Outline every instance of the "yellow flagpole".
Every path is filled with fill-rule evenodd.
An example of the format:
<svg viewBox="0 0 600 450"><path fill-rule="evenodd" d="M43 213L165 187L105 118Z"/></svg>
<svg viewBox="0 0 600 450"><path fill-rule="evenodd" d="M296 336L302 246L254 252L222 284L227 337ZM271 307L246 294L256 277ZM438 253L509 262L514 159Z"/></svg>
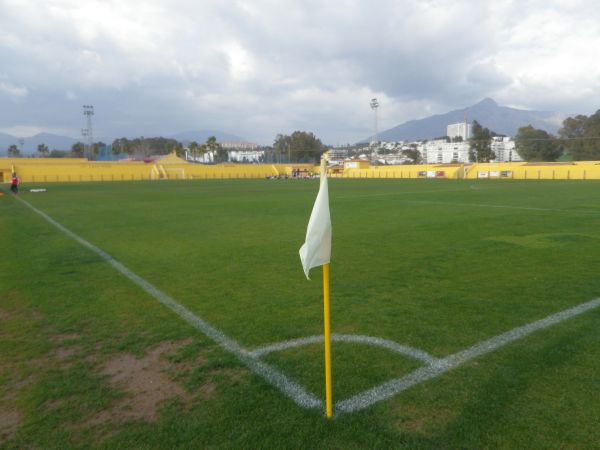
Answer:
<svg viewBox="0 0 600 450"><path fill-rule="evenodd" d="M330 301L329 278L329 263L323 264L323 284L324 306L324 332L325 354L325 376L326 398L326 416L328 419L332 419L332 393L331 370L331 353L330 330Z"/></svg>

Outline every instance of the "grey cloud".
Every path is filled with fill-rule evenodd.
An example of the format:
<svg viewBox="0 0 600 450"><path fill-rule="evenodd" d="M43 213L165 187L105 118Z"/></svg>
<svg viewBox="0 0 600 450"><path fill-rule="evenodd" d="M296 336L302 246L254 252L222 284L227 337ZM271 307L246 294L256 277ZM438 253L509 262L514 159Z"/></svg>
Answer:
<svg viewBox="0 0 600 450"><path fill-rule="evenodd" d="M482 63L474 65L467 73L466 78L469 83L480 89L482 88L488 91L502 88L512 83L512 78L506 74L493 62L488 63Z"/></svg>
<svg viewBox="0 0 600 450"><path fill-rule="evenodd" d="M107 135L167 134L194 128L220 129L268 144L277 133L303 129L316 132L325 142L350 142L371 134L372 113L367 102L373 96L380 97L382 122L394 126L406 120L467 105L488 96L507 104L515 104L515 96L527 108L558 107L571 112L598 103L598 70L589 65L587 76L573 72L540 74L528 60L529 48L533 59L559 67L555 53L542 51L559 42L563 32L582 40L600 39L600 30L587 27L587 36L566 28L582 17L600 19L592 1L578 0L582 13L574 12L557 2L499 0L490 2L460 1L405 1L279 2L274 0L205 2L147 0L143 2L79 2L72 0L37 2L23 0L19 6L0 2L0 97L11 100L0 105L0 129L20 125L71 129L77 134L83 124L80 105L91 102L97 109L96 124ZM547 42L542 34L532 43L527 38L541 12L549 10L547 32L559 11L566 17ZM591 58L594 51L577 46L583 57ZM575 90L576 83L584 84L586 89Z"/></svg>

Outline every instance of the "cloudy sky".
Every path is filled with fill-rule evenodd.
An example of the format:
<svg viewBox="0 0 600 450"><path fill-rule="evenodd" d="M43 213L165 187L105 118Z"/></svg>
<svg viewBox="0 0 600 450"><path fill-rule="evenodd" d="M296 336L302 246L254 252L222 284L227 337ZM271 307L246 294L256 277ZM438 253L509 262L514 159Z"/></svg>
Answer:
<svg viewBox="0 0 600 450"><path fill-rule="evenodd" d="M276 134L301 130L314 132L326 144L345 144L373 135L373 113L369 107L371 97L379 98L379 127L381 131L408 120L467 106L489 96L502 105L559 112L592 114L600 107L600 8L595 0L448 1L444 0L239 0L0 0L0 132L26 137L44 131L79 137L84 123L82 104L95 105L94 134L107 137L168 135L187 130L222 130L262 144L271 144Z"/></svg>

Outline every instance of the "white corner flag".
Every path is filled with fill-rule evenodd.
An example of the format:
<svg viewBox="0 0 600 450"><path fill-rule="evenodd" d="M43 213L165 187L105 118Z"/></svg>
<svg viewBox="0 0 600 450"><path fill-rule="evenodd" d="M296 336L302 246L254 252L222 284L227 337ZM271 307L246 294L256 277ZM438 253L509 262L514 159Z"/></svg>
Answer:
<svg viewBox="0 0 600 450"><path fill-rule="evenodd" d="M299 251L300 257L306 277L309 279L309 272L311 268L330 263L332 230L329 207L328 188L326 169L325 166L325 158L321 160L320 181L320 188L312 210L307 229L305 241Z"/></svg>

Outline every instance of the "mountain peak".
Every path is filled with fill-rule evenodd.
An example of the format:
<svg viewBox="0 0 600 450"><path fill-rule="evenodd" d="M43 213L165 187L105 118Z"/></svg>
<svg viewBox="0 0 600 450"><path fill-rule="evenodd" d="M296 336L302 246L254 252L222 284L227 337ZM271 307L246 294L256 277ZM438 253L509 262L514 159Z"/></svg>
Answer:
<svg viewBox="0 0 600 450"><path fill-rule="evenodd" d="M444 114L438 114L422 119L409 121L388 130L380 132L377 136L383 141L408 141L422 139L430 139L445 135L447 131L447 126L451 124L464 121L467 114L469 121L476 120L483 126L500 134L508 136L515 136L519 128L530 124L535 127L546 131L552 134L556 132L559 126L555 119L556 113L544 111L521 110L498 105L493 99L488 97L473 105L465 108L454 110Z"/></svg>
<svg viewBox="0 0 600 450"><path fill-rule="evenodd" d="M478 107L476 106L493 107L497 107L498 105L496 101L491 98L487 97L485 98L473 106Z"/></svg>

